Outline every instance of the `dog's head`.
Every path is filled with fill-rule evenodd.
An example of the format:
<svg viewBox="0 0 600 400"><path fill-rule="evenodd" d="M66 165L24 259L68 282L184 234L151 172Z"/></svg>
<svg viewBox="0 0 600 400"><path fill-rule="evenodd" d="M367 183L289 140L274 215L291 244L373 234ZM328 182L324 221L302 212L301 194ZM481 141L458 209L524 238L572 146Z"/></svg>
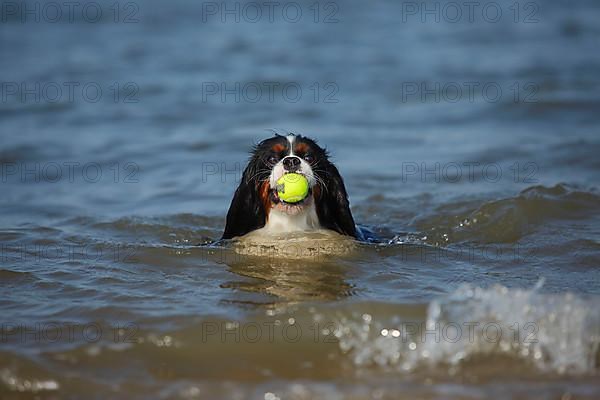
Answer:
<svg viewBox="0 0 600 400"><path fill-rule="evenodd" d="M333 230L345 235L356 237L356 230L350 210L344 183L336 167L329 161L327 151L319 146L314 140L298 135L285 136L277 135L259 143L254 148L249 162L243 174L241 183L237 189L228 212L225 231L223 235L225 239L243 235L264 226L268 223L271 213L287 215L291 217L301 216L306 213L316 212L320 227ZM303 201L296 203L287 203L278 197L275 183L285 174L292 172L306 176L309 186L309 194Z"/></svg>

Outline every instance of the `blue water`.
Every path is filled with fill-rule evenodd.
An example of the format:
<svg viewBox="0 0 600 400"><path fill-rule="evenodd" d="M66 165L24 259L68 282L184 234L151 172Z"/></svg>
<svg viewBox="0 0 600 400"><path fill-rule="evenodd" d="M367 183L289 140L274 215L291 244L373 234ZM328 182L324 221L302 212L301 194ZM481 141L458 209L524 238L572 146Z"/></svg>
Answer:
<svg viewBox="0 0 600 400"><path fill-rule="evenodd" d="M464 2L458 18L449 2L282 2L270 16L268 6L249 2L101 2L76 4L72 20L63 4L61 18L55 17L51 2L4 2L0 9L0 253L0 398L216 398L484 398L501 396L516 398L597 398L600 219L599 169L600 5L596 1L482 2L470 15ZM202 247L221 236L226 211L252 145L276 132L295 132L311 136L328 148L346 183L355 219L383 239L380 245L321 243L326 250L301 258L265 252L259 257L238 254L231 247ZM410 323L497 323L508 338L521 326L516 342L439 341L432 344L398 333ZM304 327L300 341L234 339L218 332L274 323ZM104 334L91 339L82 333L93 324ZM61 332L61 339L52 341L40 332ZM525 342L532 331L537 343Z"/></svg>

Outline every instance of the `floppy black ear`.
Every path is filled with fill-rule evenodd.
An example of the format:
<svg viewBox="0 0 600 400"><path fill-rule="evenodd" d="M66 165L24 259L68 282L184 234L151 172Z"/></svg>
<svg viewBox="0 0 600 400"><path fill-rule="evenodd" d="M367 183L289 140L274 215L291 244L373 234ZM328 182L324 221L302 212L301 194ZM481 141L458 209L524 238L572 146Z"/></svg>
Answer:
<svg viewBox="0 0 600 400"><path fill-rule="evenodd" d="M249 166L244 172L241 182L235 193L228 212L226 220L226 226L223 234L222 239L230 239L237 236L241 236L254 230L263 227L266 222L265 212L255 182L246 180L249 173Z"/></svg>
<svg viewBox="0 0 600 400"><path fill-rule="evenodd" d="M327 186L321 185L320 197L316 202L316 209L321 225L326 228L336 231L341 234L357 237L356 227L350 209L347 193L342 178L337 169L334 165L328 162L325 168L325 176L321 176Z"/></svg>

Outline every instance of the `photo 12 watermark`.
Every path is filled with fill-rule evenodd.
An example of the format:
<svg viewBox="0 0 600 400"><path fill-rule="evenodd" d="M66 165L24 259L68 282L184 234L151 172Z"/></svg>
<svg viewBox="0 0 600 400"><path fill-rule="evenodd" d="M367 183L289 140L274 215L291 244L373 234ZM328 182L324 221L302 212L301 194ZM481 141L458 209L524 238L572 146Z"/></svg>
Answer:
<svg viewBox="0 0 600 400"><path fill-rule="evenodd" d="M132 184L139 183L140 167L137 163L129 161L106 164L98 162L66 161L52 161L48 162L4 162L0 163L0 183L80 183L93 184L101 182L120 184Z"/></svg>
<svg viewBox="0 0 600 400"><path fill-rule="evenodd" d="M139 3L130 1L124 2L115 1L111 2L82 1L2 1L0 5L0 23L44 24L70 24L83 22L88 24L105 23L113 23L132 24L140 22L140 8Z"/></svg>
<svg viewBox="0 0 600 400"><path fill-rule="evenodd" d="M510 102L515 103L539 103L538 95L540 90L539 84L532 82L522 82L518 81L506 82L484 81L442 82L438 81L432 82L422 82L413 81L402 83L400 89L401 99L402 103L475 103L481 101L488 103Z"/></svg>
<svg viewBox="0 0 600 400"><path fill-rule="evenodd" d="M516 161L510 164L491 162L486 163L477 161L424 162L409 161L401 162L400 177L400 182L407 183L411 181L425 183L496 183L505 178L519 184L533 184L538 183L539 165L533 161Z"/></svg>
<svg viewBox="0 0 600 400"><path fill-rule="evenodd" d="M478 263L482 265L489 263L514 263L525 264L539 261L539 253L537 249L531 246L516 244L507 245L499 244L471 245L463 243L457 244L452 243L451 233L441 234L435 238L431 238L425 233L421 233L418 240L413 239L405 241L396 237L392 243L397 246L397 256L402 262L417 261L424 263ZM477 220L467 218L448 231L459 229L466 229L473 224L477 224ZM453 275L451 281L467 283L471 281L470 277Z"/></svg>
<svg viewBox="0 0 600 400"><path fill-rule="evenodd" d="M104 101L123 104L140 102L138 84L134 82L112 82L108 84L91 81L72 81L60 82L52 81L48 82L34 81L5 81L0 83L0 103L40 104L45 103L55 103L68 104L80 102L87 103L98 103Z"/></svg>
<svg viewBox="0 0 600 400"><path fill-rule="evenodd" d="M540 23L540 13L541 3L532 1L450 1L403 1L401 7L401 23L407 23L416 22L425 24L430 23L485 23L494 24L502 22L508 22L526 24Z"/></svg>
<svg viewBox="0 0 600 400"><path fill-rule="evenodd" d="M454 184L461 183L487 183L492 184L497 183L504 179L508 179L518 184L535 184L539 182L540 167L536 161L517 161L510 163L482 162L478 161L455 161L439 162L409 161L402 161L398 169L398 173L393 178L404 184L416 182L423 183L450 183ZM200 179L203 184L210 183L239 184L245 167L242 162L202 161L200 165Z"/></svg>
<svg viewBox="0 0 600 400"><path fill-rule="evenodd" d="M139 327L137 324L131 322L127 323L120 323L110 326L106 326L94 322L83 324L74 324L58 322L30 323L22 323L0 322L0 344L19 344L23 345L28 344L36 344L40 345L62 343L78 343L82 342L89 343L109 342L118 343L138 343L140 338L138 337Z"/></svg>
<svg viewBox="0 0 600 400"><path fill-rule="evenodd" d="M539 342L537 336L539 328L535 322L515 323L508 325L491 321L485 322L481 321L439 322L410 322L410 321L379 329L377 332L379 336L400 341L409 344L409 349L414 350L417 344L436 343L457 343L461 341L469 343L484 342L495 344L505 341L526 345ZM344 329L344 325L336 321L327 321L304 323L298 323L294 317L256 322L241 322L237 321L217 322L202 322L201 327L201 333L198 338L201 343L210 343L215 342L233 344L273 343L277 342L294 343L305 341L316 343L324 343L337 344ZM361 319L370 325L373 317L369 314L363 314Z"/></svg>
<svg viewBox="0 0 600 400"><path fill-rule="evenodd" d="M477 217L466 217L455 226L449 227L447 233L436 233L434 237L425 232L397 235L392 238L374 236L372 245L393 249L394 258L401 262L438 263L478 263L484 265L490 263L517 263L525 265L540 262L538 249L532 246L517 244L475 244L455 243L456 232L461 232L478 223ZM192 247L174 247L173 251L177 254L193 255L203 262L227 265L239 265L247 262L249 256L260 258L261 262L273 265L295 262L306 263L325 263L331 260L332 255L348 254L351 250L358 250L358 243L354 246L341 242L331 241L329 242L307 244L282 242L275 246L264 246L248 249L209 244ZM468 276L460 277L453 274L454 282L471 282Z"/></svg>
<svg viewBox="0 0 600 400"><path fill-rule="evenodd" d="M200 323L199 334L195 340L202 345L208 345L212 343L235 344L270 344L281 342L292 344L303 342L338 344L339 338L344 331L344 324L335 320L304 322L297 321L293 316L257 321L205 321ZM409 344L409 350L414 350L417 344L435 343L484 342L495 344L505 341L520 345L530 345L538 342L539 326L534 322L516 322L509 324L492 321L463 321L433 322L429 321L415 322L408 321L379 328L374 332L375 335ZM31 323L17 323L0 321L0 344L21 345L33 344L42 345L61 343L94 343L105 342L135 344L148 341L160 347L169 347L176 342L180 345L186 345L170 335L147 334L142 337L139 325L132 322L125 322L108 325L93 322L82 324L55 322ZM373 316L365 313L360 317L366 325L373 325Z"/></svg>
<svg viewBox="0 0 600 400"><path fill-rule="evenodd" d="M340 103L339 94L340 88L336 82L313 82L309 84L304 84L297 82L281 82L271 81L249 82L203 82L201 87L202 103L214 102L219 103L297 103L302 100L317 103Z"/></svg>
<svg viewBox="0 0 600 400"><path fill-rule="evenodd" d="M136 257L138 253L139 247L135 245L127 244L98 243L78 244L18 244L2 243L0 246L0 262L7 264L11 264L32 263L36 264L69 263L77 262L86 265L91 265L94 263L134 263L138 261Z"/></svg>
<svg viewBox="0 0 600 400"><path fill-rule="evenodd" d="M294 24L302 22L307 22L329 24L339 23L339 15L340 7L338 2L322 2L318 1L312 2L301 2L287 1L283 2L273 1L247 1L243 2L237 1L232 2L218 1L206 1L202 3L202 22L239 23L287 23Z"/></svg>

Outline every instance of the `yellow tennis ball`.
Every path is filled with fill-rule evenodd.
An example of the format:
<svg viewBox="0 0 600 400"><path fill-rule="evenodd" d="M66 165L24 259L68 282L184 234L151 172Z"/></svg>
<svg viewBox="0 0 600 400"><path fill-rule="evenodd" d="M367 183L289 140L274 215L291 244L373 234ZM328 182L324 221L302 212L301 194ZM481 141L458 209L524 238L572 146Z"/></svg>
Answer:
<svg viewBox="0 0 600 400"><path fill-rule="evenodd" d="M309 185L307 179L302 175L294 173L286 173L277 182L277 193L280 199L288 203L296 203L301 201L307 197L309 189Z"/></svg>

